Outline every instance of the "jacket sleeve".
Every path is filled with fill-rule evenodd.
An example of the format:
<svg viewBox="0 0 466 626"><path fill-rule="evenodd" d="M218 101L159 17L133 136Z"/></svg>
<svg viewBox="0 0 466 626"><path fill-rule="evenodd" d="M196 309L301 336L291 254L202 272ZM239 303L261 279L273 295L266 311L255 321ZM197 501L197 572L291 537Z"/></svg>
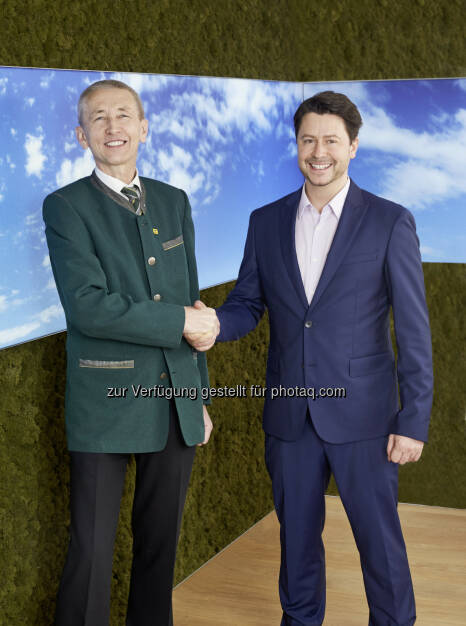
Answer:
<svg viewBox="0 0 466 626"><path fill-rule="evenodd" d="M107 279L95 250L92 238L83 220L71 203L56 192L44 199L43 216L46 227L46 236L52 268L60 298L68 323L78 329L82 334L97 338L168 348L177 348L181 342L185 318L184 307L169 303L155 302L149 299L136 302L129 294L110 292L107 283Z"/></svg>
<svg viewBox="0 0 466 626"><path fill-rule="evenodd" d="M183 235L185 243L185 247L187 258L189 278L191 305L193 305L195 301L200 299L199 284L198 280L197 265L195 255L195 239L194 226L192 218L191 207L186 193L182 191L185 202L185 207L183 225ZM201 377L201 387L209 389L209 381L206 356L205 352L197 352L197 363ZM211 404L211 399L203 400L203 404ZM210 397L206 393L206 398Z"/></svg>
<svg viewBox="0 0 466 626"><path fill-rule="evenodd" d="M228 296L225 302L217 311L221 329L217 341L227 341L239 339L254 329L260 320L265 310L265 305L257 261L255 239L255 210L250 217L249 226L245 245L243 258L235 286Z"/></svg>
<svg viewBox="0 0 466 626"><path fill-rule="evenodd" d="M416 233L414 219L409 211L404 210L394 224L388 247L385 267L393 313L397 348L397 372L401 405L401 409L398 414L394 433L410 437L418 440L427 441L433 391L433 376L431 339L419 243Z"/></svg>

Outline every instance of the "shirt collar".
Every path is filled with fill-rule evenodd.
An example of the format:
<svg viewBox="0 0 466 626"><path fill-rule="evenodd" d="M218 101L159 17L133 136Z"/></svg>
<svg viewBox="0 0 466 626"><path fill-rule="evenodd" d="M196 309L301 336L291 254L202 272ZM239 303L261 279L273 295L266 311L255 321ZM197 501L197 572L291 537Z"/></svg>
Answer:
<svg viewBox="0 0 466 626"><path fill-rule="evenodd" d="M349 176L344 186L325 206L329 206L338 220L340 219L343 208L349 190L350 182ZM313 207L313 206L306 194L305 187L305 183L302 188L301 196L298 208L298 218L301 218L304 211L306 207Z"/></svg>
<svg viewBox="0 0 466 626"><path fill-rule="evenodd" d="M141 190L141 185L139 179L138 173L136 168L136 174L132 181L128 184L118 179L103 172L95 166L95 171L96 175L104 184L115 192L126 198L121 192L122 187L129 187L133 185L137 185L138 189Z"/></svg>

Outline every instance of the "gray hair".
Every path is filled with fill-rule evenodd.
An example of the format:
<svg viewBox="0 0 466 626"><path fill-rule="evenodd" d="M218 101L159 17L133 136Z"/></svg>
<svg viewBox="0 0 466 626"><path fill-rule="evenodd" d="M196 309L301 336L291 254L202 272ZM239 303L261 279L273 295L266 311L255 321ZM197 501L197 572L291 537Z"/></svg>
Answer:
<svg viewBox="0 0 466 626"><path fill-rule="evenodd" d="M107 79L105 80L101 80L91 84L81 93L78 103L78 120L80 125L82 125L83 111L84 106L89 96L100 89L114 88L127 90L132 94L136 103L138 110L140 120L145 118L143 106L140 97L136 91L128 85L120 81L111 79Z"/></svg>

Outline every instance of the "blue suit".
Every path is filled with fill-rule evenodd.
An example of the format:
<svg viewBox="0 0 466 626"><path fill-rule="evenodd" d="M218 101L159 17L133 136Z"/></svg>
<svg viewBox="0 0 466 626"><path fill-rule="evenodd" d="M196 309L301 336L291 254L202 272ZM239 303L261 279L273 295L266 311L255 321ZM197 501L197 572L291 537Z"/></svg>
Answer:
<svg viewBox="0 0 466 626"><path fill-rule="evenodd" d="M419 246L412 215L405 208L369 193L351 182L337 230L312 301L308 304L299 270L295 247L295 224L301 189L251 214L243 261L235 287L217 311L221 326L219 341L237 340L255 327L267 306L270 324L270 341L266 378L267 392L262 423L266 434L266 464L271 475L276 509L281 524L282 564L280 575L280 594L284 611L283 624L298 626L322 623L325 604L325 583L323 545L320 537L324 519L324 493L331 471L334 475L359 548L370 611L370 624L411 625L415 620L414 597L397 511L397 465L386 461L387 436L392 433L426 441L432 400L433 379L430 334ZM393 311L397 344L396 366L390 335L390 307ZM336 387L344 390L345 397L328 397ZM314 399L298 394L313 387Z"/></svg>

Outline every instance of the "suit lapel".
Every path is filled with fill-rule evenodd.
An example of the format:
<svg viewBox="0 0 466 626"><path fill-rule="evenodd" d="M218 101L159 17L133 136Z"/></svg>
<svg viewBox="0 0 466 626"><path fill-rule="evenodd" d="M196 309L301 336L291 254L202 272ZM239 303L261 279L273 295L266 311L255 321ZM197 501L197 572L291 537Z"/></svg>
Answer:
<svg viewBox="0 0 466 626"><path fill-rule="evenodd" d="M351 180L349 190L344 205L337 229L331 246L318 284L309 308L310 311L314 308L336 272L352 242L356 234L367 209L367 204L364 203L360 188Z"/></svg>
<svg viewBox="0 0 466 626"><path fill-rule="evenodd" d="M281 231L280 238L284 262L292 283L299 298L306 310L309 306L305 292L297 259L295 241L295 228L297 209L298 209L302 188L289 195L284 201L281 207L279 227Z"/></svg>

